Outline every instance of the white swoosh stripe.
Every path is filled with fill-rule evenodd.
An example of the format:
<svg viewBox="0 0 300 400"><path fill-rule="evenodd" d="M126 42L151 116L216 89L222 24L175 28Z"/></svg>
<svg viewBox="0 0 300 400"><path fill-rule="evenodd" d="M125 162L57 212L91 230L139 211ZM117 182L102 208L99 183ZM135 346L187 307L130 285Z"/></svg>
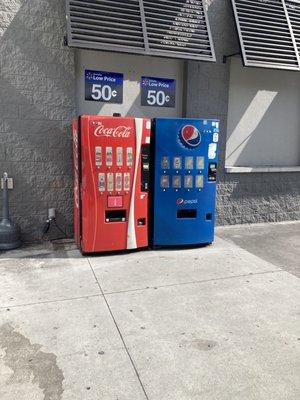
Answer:
<svg viewBox="0 0 300 400"><path fill-rule="evenodd" d="M135 118L136 136L136 158L134 179L133 186L133 192L131 198L131 203L130 207L128 227L127 238L127 249L133 249L137 248L137 242L135 224L135 205L136 183L140 156L142 139L143 129L143 119Z"/></svg>

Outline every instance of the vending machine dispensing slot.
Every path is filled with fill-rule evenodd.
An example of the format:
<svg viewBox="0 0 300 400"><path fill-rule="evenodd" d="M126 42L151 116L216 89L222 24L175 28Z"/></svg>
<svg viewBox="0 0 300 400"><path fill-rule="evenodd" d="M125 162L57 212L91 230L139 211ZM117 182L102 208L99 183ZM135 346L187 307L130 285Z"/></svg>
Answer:
<svg viewBox="0 0 300 400"><path fill-rule="evenodd" d="M103 252L148 247L148 200L149 178L149 149L151 133L151 120L133 118L84 115L73 120L74 198L74 211L75 239L78 246L83 253Z"/></svg>
<svg viewBox="0 0 300 400"><path fill-rule="evenodd" d="M120 222L126 222L126 211L124 210L118 210L116 211L106 211L105 214L105 219L107 223Z"/></svg>
<svg viewBox="0 0 300 400"><path fill-rule="evenodd" d="M178 210L177 213L177 218L181 219L188 218L192 219L197 217L197 210L195 209L186 209L182 210Z"/></svg>

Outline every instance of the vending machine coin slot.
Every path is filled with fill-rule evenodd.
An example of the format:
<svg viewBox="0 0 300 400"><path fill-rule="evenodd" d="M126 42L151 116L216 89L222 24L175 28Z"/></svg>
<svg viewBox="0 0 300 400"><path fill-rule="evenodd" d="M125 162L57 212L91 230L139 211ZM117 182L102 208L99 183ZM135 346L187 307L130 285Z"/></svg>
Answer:
<svg viewBox="0 0 300 400"><path fill-rule="evenodd" d="M213 217L212 213L207 213L206 216L206 221L212 221Z"/></svg>
<svg viewBox="0 0 300 400"><path fill-rule="evenodd" d="M217 164L215 163L209 163L208 178L209 181L211 182L215 182L217 178Z"/></svg>
<svg viewBox="0 0 300 400"><path fill-rule="evenodd" d="M148 192L149 190L150 170L150 146L146 144L147 145L142 145L141 154L142 160L141 167L142 165L141 178L141 191L144 192Z"/></svg>
<svg viewBox="0 0 300 400"><path fill-rule="evenodd" d="M145 226L146 224L146 218L141 218L137 220L137 225L140 226Z"/></svg>

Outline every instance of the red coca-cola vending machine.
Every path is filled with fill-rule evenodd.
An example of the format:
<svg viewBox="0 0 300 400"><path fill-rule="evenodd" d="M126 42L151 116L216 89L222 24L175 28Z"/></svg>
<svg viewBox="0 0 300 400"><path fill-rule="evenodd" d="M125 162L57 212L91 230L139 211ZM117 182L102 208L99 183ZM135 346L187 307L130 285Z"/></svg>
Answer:
<svg viewBox="0 0 300 400"><path fill-rule="evenodd" d="M83 253L89 253L113 251L148 247L148 202L151 123L149 119L86 115L73 120L72 126L73 136L74 182L74 232L76 244Z"/></svg>

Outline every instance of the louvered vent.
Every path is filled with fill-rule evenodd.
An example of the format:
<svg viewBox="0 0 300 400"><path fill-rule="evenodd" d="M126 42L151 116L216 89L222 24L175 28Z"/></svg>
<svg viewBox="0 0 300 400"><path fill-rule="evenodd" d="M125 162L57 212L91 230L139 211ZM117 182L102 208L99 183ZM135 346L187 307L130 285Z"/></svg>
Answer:
<svg viewBox="0 0 300 400"><path fill-rule="evenodd" d="M144 48L144 41L140 11L139 0L69 0L68 5L69 45L76 47L83 47L97 49L131 50L142 51Z"/></svg>
<svg viewBox="0 0 300 400"><path fill-rule="evenodd" d="M288 14L290 19L291 25L293 32L299 55L300 55L300 1L286 1L286 3Z"/></svg>
<svg viewBox="0 0 300 400"><path fill-rule="evenodd" d="M211 46L210 33L206 14L203 6L202 1L170 0L156 0L150 1L144 0L144 6L149 46L152 53L162 54L166 53L177 56L182 55L188 57L205 58L209 60L214 60L214 55Z"/></svg>
<svg viewBox="0 0 300 400"><path fill-rule="evenodd" d="M215 57L207 15L203 5L203 0L119 0L67 0L68 34L68 44L73 47L120 51L134 53L210 61L215 61Z"/></svg>
<svg viewBox="0 0 300 400"><path fill-rule="evenodd" d="M246 66L250 66L285 69L296 70L300 70L299 56L291 26L289 17L284 0L232 0L243 56L244 62ZM299 30L299 13L297 10L298 18L294 17L298 24Z"/></svg>

